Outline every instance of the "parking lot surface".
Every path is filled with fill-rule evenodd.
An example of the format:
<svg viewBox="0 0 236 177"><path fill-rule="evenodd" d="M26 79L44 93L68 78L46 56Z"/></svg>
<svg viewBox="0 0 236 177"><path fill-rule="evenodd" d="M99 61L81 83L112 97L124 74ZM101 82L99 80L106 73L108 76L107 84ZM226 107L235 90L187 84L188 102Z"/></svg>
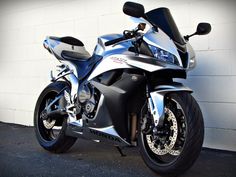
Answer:
<svg viewBox="0 0 236 177"><path fill-rule="evenodd" d="M74 146L66 153L62 154L56 154L50 153L41 148L37 142L35 137L33 128L11 124L0 123L0 177L48 177L75 177L123 177L127 176L136 177L159 177L149 169L144 163L140 156L137 148L128 148L124 149L124 153L128 156L122 158L116 148L102 144L84 140L78 139ZM198 159L192 168L180 177L236 177L236 153L234 152L219 151L207 149L203 149Z"/></svg>

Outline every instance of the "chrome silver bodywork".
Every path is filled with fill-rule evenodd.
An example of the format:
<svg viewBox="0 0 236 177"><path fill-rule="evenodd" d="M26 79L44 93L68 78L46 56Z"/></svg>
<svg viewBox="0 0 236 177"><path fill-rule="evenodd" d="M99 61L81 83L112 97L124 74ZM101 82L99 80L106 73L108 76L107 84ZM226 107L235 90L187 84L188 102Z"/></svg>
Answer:
<svg viewBox="0 0 236 177"><path fill-rule="evenodd" d="M127 64L126 55L122 55L116 54L118 55L113 54L115 55L111 55L104 58L103 59L100 63L91 74L88 79L88 81L92 80L92 79L101 74L108 71L116 69L123 69L132 68L132 66L130 66Z"/></svg>
<svg viewBox="0 0 236 177"><path fill-rule="evenodd" d="M155 64L146 63L139 61L135 60L136 57L143 59L150 59L150 57L141 54L138 56L137 57L134 53L130 52L125 52L122 54L116 54L105 56L101 62L94 70L89 77L88 80L89 81L96 77L97 76L108 71L110 71L116 69L121 69L138 68L149 72L153 72L164 69L183 69L182 67L175 65L160 62L159 65Z"/></svg>
<svg viewBox="0 0 236 177"><path fill-rule="evenodd" d="M182 85L183 84L179 84L175 85L160 85L155 88L155 91L150 93L150 97L148 101L149 107L153 116L155 126L160 125L162 125L164 118L164 98L167 93L174 92L184 91L187 92L192 92L192 90L191 89L187 87Z"/></svg>
<svg viewBox="0 0 236 177"><path fill-rule="evenodd" d="M150 72L155 72L161 70L165 70L169 69L173 71L176 70L186 70L195 66L195 55L190 44L186 42L188 54L188 64L186 68L183 68L183 64L177 48L174 42L159 28L157 32L151 27L146 33L140 34L139 38L142 38L148 44L164 50L172 54L177 58L179 65L170 64L162 61L157 61L155 64L146 62L141 62L150 59L156 59L156 58L128 51L129 47L133 46L133 42L138 38L133 38L119 42L110 46L105 46L105 42L121 37L121 34L117 34L105 35L98 38L98 43L94 51L94 55L98 55L103 57L101 61L96 66L92 71L86 80L88 83L92 84L94 78L108 71L120 69L139 69ZM112 125L96 128L86 126L84 121L88 119L84 114L81 119L77 120L76 116L75 103L78 96L79 88L78 70L71 62L61 59L63 50L73 51L75 50L88 58L91 57L90 56L84 47L76 47L47 38L44 44L48 50L52 53L64 64L60 66L59 74L55 77L52 74L52 81L56 81L60 79L65 79L71 84L71 92L64 94L67 99L67 104L66 111L68 114L68 125L79 128L77 129L72 129L72 133L75 133L80 136L84 136L93 137L95 134L91 135L91 131L100 132L102 136L109 135L114 138L118 138L120 142L127 144L126 140L121 138ZM151 92L147 102L154 120L155 126L163 124L164 112L164 98L167 93L182 91L192 92L192 90L182 85L160 85L155 88L155 91ZM104 111L104 103L105 97L101 95L95 116L89 121L93 121L101 118L101 114L105 115L108 113ZM68 93L70 96L70 101L68 98ZM118 92L122 93L122 89ZM83 101L83 98L79 98Z"/></svg>
<svg viewBox="0 0 236 177"><path fill-rule="evenodd" d="M90 58L91 56L85 48L84 46L76 46L72 45L56 40L49 37L46 37L45 41L44 42L44 47L48 49L50 52L54 54L56 58L60 59L64 57L62 57L62 52L65 51L76 52L80 54L83 58Z"/></svg>
<svg viewBox="0 0 236 177"><path fill-rule="evenodd" d="M71 98L71 102L74 103L77 96L79 85L78 79L75 74L73 69L69 68L72 66L70 64L70 66L66 64L61 64L63 65L59 65L58 68L59 68L58 71L59 72L56 77L53 76L53 72L51 70L51 81L55 82L56 81L60 79L66 78L71 84L71 92L70 94Z"/></svg>
<svg viewBox="0 0 236 177"><path fill-rule="evenodd" d="M181 67L183 66L182 63L182 62L176 47L173 41L174 40L171 40L169 36L168 36L160 29L158 29L158 32L156 31L152 28L150 28L143 36L144 41L151 45L159 48L169 52L169 53L173 54L177 58L179 62Z"/></svg>
<svg viewBox="0 0 236 177"><path fill-rule="evenodd" d="M127 50L131 45L132 39L130 40L119 42L118 44L110 46L105 46L104 43L110 40L115 39L122 36L118 34L112 34L110 35L105 35L98 38L98 43L95 49L94 53L98 55L102 55L103 59L102 61L90 76L88 80L92 79L98 75L104 72L115 69L127 68L131 68L133 67L142 69L151 72L157 71L164 68L159 66L131 60L128 58L137 55ZM171 66L174 67L183 67L182 61L175 45L173 41L160 29L158 29L158 33L151 28L142 36L145 42L149 44L169 52L175 56L178 60L180 66ZM187 68L182 68L188 70L189 66L191 70L191 68L195 67L195 55L193 50L190 44L186 41L187 48L188 54L189 52L188 59L188 63ZM148 57L143 55L139 54L139 57L143 58ZM118 64L117 60L121 60Z"/></svg>

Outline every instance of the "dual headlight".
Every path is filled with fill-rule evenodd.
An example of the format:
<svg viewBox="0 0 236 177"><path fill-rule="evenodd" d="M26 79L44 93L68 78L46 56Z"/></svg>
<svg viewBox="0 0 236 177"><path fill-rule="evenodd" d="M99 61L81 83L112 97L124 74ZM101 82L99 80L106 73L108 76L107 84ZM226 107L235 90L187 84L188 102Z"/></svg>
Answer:
<svg viewBox="0 0 236 177"><path fill-rule="evenodd" d="M155 58L159 59L158 60L173 64L180 66L178 65L180 65L178 60L176 56L164 50L154 46L150 45L149 46L149 47L153 54Z"/></svg>

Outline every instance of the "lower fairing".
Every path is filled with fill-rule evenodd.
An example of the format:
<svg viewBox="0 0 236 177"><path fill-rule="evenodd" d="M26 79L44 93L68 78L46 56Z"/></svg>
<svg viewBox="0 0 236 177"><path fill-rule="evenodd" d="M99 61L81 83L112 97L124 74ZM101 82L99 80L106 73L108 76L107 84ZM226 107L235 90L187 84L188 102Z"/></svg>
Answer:
<svg viewBox="0 0 236 177"><path fill-rule="evenodd" d="M126 141L124 140L126 139L121 138L114 128L114 126L110 126L101 128L87 127L81 127L79 126L75 123L70 123L67 128L66 133L67 135L80 138L93 140L96 142L104 142L109 143L113 145L122 146L130 146L130 143Z"/></svg>
<svg viewBox="0 0 236 177"><path fill-rule="evenodd" d="M145 101L145 78L143 75L126 72L118 71L114 72L115 74L111 72L107 74L112 77L108 78L104 73L104 77L100 76L90 82L91 85L97 89L101 93L96 113L92 119L87 117L84 114L80 120L69 123L69 127L68 134L72 136L79 136L86 137L89 139L104 141L104 139L111 141L115 144L124 145L124 144L129 145L131 141L131 136L130 117L131 113L136 113L138 114ZM81 123L80 121L84 121Z"/></svg>
<svg viewBox="0 0 236 177"><path fill-rule="evenodd" d="M130 127L127 126L131 123L129 123L129 119L128 118L131 111L135 111L136 110L132 110L132 105L135 103L132 103L133 98L135 91L138 93L138 90L141 89L143 84L145 80L144 76L136 74L133 74L123 73L120 79L116 81L113 84L109 85L105 85L100 83L96 81L92 81L91 84L95 86L104 96L104 104L106 105L108 112L108 114L111 120L114 127L120 136L129 142L130 140L129 131ZM136 104L137 108L141 106L142 102L140 105ZM142 90L141 93L145 93ZM142 100L145 97L141 97Z"/></svg>
<svg viewBox="0 0 236 177"><path fill-rule="evenodd" d="M128 69L119 69L117 70L109 71L101 74L89 82L92 86L96 88L101 94L95 116L91 119L83 115L83 121L82 126L76 127L76 122L72 122L70 125L71 130L72 131L68 132L74 136L87 137L87 139L90 139L102 141L107 140L111 142L116 145L131 145L131 114L141 115L139 114L146 101L146 86L149 82L153 84L149 86L154 90L156 85L166 84L170 85L172 83L172 79L174 75L184 77L186 76L184 70L162 70L151 73L140 70ZM110 131L103 131L110 129Z"/></svg>

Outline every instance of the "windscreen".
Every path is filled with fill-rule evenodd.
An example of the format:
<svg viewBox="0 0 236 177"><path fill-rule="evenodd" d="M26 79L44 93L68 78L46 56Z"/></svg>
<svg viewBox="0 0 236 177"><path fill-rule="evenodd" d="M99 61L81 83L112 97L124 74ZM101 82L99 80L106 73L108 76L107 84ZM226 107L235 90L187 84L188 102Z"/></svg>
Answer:
<svg viewBox="0 0 236 177"><path fill-rule="evenodd" d="M146 16L148 20L149 21L154 25L159 28L163 31L173 40L178 43L182 45L186 44L185 43L178 29L170 12L168 8L158 8L153 10L152 10L146 13Z"/></svg>

